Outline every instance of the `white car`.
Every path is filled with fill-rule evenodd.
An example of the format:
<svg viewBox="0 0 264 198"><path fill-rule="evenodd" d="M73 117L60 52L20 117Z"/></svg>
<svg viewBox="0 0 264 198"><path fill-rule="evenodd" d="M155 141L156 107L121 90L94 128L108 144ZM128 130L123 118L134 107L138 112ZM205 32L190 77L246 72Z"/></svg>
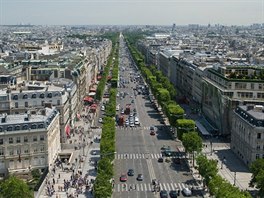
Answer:
<svg viewBox="0 0 264 198"><path fill-rule="evenodd" d="M101 107L101 111L105 111L105 106L103 104Z"/></svg>
<svg viewBox="0 0 264 198"><path fill-rule="evenodd" d="M130 127L134 127L135 126L134 123L130 123Z"/></svg>
<svg viewBox="0 0 264 198"><path fill-rule="evenodd" d="M102 123L103 121L102 117L101 119L100 117L98 120L99 123Z"/></svg>
<svg viewBox="0 0 264 198"><path fill-rule="evenodd" d="M137 120L135 120L134 124L136 125L140 125L139 121Z"/></svg>
<svg viewBox="0 0 264 198"><path fill-rule="evenodd" d="M188 188L183 188L182 193L186 196L191 196L192 194L191 190Z"/></svg>

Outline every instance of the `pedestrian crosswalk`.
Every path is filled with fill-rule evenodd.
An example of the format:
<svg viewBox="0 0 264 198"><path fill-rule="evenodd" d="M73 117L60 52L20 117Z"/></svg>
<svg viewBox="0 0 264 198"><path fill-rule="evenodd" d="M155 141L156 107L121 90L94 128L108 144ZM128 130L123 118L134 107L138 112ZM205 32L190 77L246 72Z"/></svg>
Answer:
<svg viewBox="0 0 264 198"><path fill-rule="evenodd" d="M153 154L147 153L136 153L132 154L117 154L115 155L115 159L157 159L162 157L162 154L160 153Z"/></svg>
<svg viewBox="0 0 264 198"><path fill-rule="evenodd" d="M113 190L114 192L118 192L135 191L142 191L146 192L151 191L151 193L154 189L154 186L150 183L138 183L134 184L118 183L119 184L115 184ZM180 190L180 191L184 188L195 189L197 190L202 188L197 184L195 182L194 184L176 183L160 183L159 186L160 186L160 190L164 190L168 191L175 190Z"/></svg>

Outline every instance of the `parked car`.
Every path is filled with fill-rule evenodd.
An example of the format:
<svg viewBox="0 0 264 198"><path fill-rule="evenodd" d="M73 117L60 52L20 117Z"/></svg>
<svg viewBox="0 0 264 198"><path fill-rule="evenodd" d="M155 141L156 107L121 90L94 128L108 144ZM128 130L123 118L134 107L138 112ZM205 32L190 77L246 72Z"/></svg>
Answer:
<svg viewBox="0 0 264 198"><path fill-rule="evenodd" d="M159 159L158 157L158 162L162 163L164 160L161 156Z"/></svg>
<svg viewBox="0 0 264 198"><path fill-rule="evenodd" d="M99 123L102 123L103 121L102 117L101 119L100 117L98 120Z"/></svg>

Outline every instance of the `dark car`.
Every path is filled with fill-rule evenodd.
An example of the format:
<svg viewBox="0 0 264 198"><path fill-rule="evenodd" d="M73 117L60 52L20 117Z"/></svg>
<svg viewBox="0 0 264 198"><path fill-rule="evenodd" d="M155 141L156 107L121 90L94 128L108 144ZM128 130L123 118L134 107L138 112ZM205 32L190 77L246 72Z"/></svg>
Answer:
<svg viewBox="0 0 264 198"><path fill-rule="evenodd" d="M139 181L143 181L143 174L138 174L137 179Z"/></svg>
<svg viewBox="0 0 264 198"><path fill-rule="evenodd" d="M168 198L168 194L166 190L161 190L160 193L160 197L163 198Z"/></svg>
<svg viewBox="0 0 264 198"><path fill-rule="evenodd" d="M176 192L178 191L172 190L171 190L169 194L170 196L170 198L177 198L178 193Z"/></svg>
<svg viewBox="0 0 264 198"><path fill-rule="evenodd" d="M151 131L150 134L150 135L154 136L155 135L155 131Z"/></svg>
<svg viewBox="0 0 264 198"><path fill-rule="evenodd" d="M134 176L134 170L133 169L129 169L127 175L130 176Z"/></svg>
<svg viewBox="0 0 264 198"><path fill-rule="evenodd" d="M158 157L158 162L162 163L164 160L161 156L159 159Z"/></svg>
<svg viewBox="0 0 264 198"><path fill-rule="evenodd" d="M165 150L164 153L164 155L168 157L172 156L172 152L169 150Z"/></svg>

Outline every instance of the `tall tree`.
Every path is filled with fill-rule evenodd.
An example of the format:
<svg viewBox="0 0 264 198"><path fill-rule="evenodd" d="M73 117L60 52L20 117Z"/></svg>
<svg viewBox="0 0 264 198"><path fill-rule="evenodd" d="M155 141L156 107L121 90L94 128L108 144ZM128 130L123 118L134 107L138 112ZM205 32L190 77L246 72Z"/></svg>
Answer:
<svg viewBox="0 0 264 198"><path fill-rule="evenodd" d="M260 196L264 196L264 159L258 159L252 163L250 167L250 171L252 172L252 177L250 182L250 186L255 187L260 190L259 191Z"/></svg>
<svg viewBox="0 0 264 198"><path fill-rule="evenodd" d="M183 135L182 142L186 152L191 153L193 154L193 165L194 167L194 152L201 152L202 148L202 140L200 136L199 136L197 132L187 132L189 133L184 133Z"/></svg>
<svg viewBox="0 0 264 198"><path fill-rule="evenodd" d="M4 198L13 198L17 197L24 198L33 198L33 192L30 191L28 186L27 185L24 181L13 176L10 176L9 178L3 181L0 185L1 190L0 193Z"/></svg>

